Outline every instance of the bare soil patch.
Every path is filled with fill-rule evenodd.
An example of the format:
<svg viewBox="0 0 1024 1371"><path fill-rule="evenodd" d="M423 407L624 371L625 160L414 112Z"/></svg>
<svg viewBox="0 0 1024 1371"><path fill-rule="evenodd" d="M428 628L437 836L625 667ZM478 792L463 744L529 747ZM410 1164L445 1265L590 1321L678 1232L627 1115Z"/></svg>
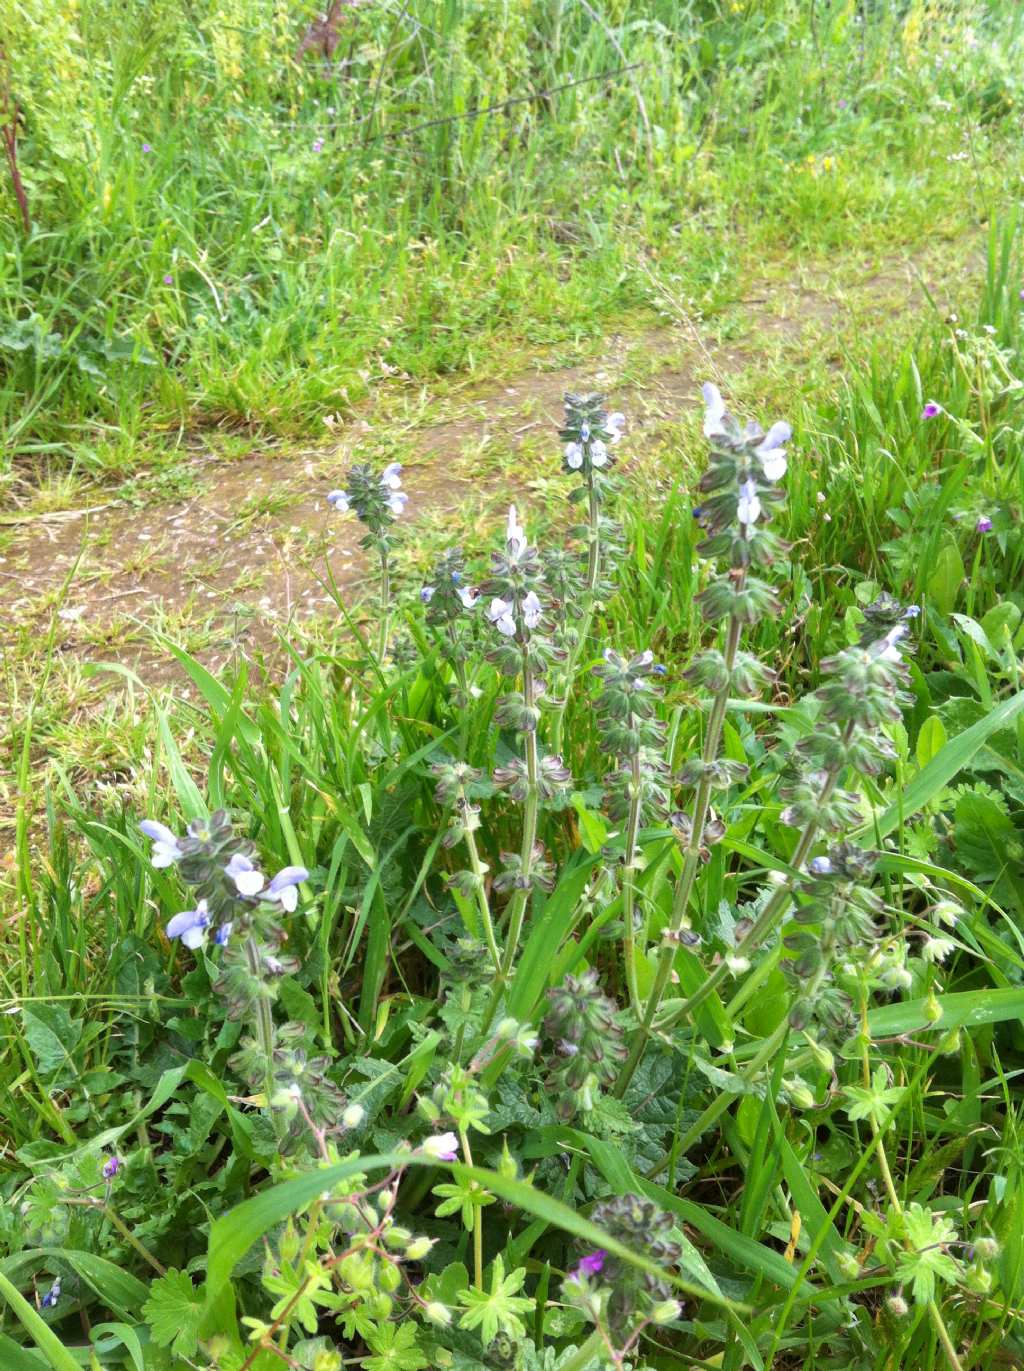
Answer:
<svg viewBox="0 0 1024 1371"><path fill-rule="evenodd" d="M758 359L792 363L811 347L818 359L838 359L844 329L873 309L899 310L924 304L918 264L908 260L868 271L847 291L801 278L750 289L741 304L705 326L667 295L658 301L670 323L634 335L613 334L585 364L553 368L543 359L501 384L468 382L444 400L452 418L395 421L394 391L376 398L362 414L334 428L330 444L287 453L264 447L231 462L185 455L199 493L191 499L141 509L118 505L15 519L12 539L0 559L7 611L1 646L41 633L57 614L57 650L85 659L129 661L152 684L166 679L167 664L154 633L185 641L214 671L248 643L272 641L284 624L333 610L329 582L334 581L347 599L358 600L367 569L356 520L335 515L323 498L361 449L371 448L388 425L404 467L411 519L428 541L459 510L459 524L481 517L528 475L530 446L552 448L566 390L600 388L629 415L633 429L650 431L695 409L701 378L734 374L752 360L747 340L757 340Z"/></svg>

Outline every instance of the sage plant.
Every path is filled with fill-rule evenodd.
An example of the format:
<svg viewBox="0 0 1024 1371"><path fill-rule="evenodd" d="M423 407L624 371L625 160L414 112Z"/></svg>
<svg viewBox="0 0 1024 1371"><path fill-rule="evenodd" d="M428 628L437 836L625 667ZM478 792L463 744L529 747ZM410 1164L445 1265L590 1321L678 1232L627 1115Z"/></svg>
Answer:
<svg viewBox="0 0 1024 1371"><path fill-rule="evenodd" d="M569 570L564 576L563 597L570 602L577 597L582 611L575 626L568 620L565 627L568 663L560 674L561 686L550 723L552 752L561 753L564 717L578 661L588 639L598 600L609 589L603 578L605 556L615 525L602 511L614 489L610 473L615 464L613 448L621 438L625 420L620 412L608 414L604 407L604 395L594 394L565 395L565 423L559 435L563 441L563 469L582 481L568 496L571 504L586 504L586 523L572 532L583 537L586 545L586 574L577 580Z"/></svg>
<svg viewBox="0 0 1024 1371"><path fill-rule="evenodd" d="M159 868L174 867L183 884L195 892L195 907L174 915L166 925L166 935L197 953L211 943L221 950L214 983L230 1019L252 1022L256 1036L244 1036L232 1064L249 1083L264 1090L266 1107L272 1111L279 1138L284 1134L281 1125L295 1115L297 1096L316 1118L328 1114L338 1103L337 1093L326 1079L326 1059L309 1058L303 1043L307 1031L301 1023L275 1026L272 1009L281 977L299 970L299 960L283 951L288 938L285 916L296 912L300 889L310 873L300 865L288 866L268 880L256 864L254 844L236 834L227 811L218 810L208 818L192 820L182 838L162 823L144 819L139 828L153 841L152 862Z"/></svg>
<svg viewBox="0 0 1024 1371"><path fill-rule="evenodd" d="M366 463L356 463L350 470L346 487L331 491L327 497L328 503L339 513L354 511L368 531L360 541L360 546L377 554L380 566L380 616L378 646L378 658L382 663L386 657L389 641L392 604L391 589L391 569L392 527L396 518L404 513L408 498L401 481L402 463L392 462L378 473Z"/></svg>

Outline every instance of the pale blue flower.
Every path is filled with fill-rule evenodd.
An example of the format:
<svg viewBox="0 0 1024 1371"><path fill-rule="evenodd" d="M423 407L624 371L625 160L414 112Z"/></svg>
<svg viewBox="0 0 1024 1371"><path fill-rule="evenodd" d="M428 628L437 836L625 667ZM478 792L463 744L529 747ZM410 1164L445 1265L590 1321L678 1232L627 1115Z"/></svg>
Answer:
<svg viewBox="0 0 1024 1371"><path fill-rule="evenodd" d="M62 1289L61 1278L58 1276L54 1281L50 1289L42 1298L40 1302L40 1308L47 1309L55 1307L61 1297Z"/></svg>
<svg viewBox="0 0 1024 1371"><path fill-rule="evenodd" d="M231 858L224 870L226 875L233 881L239 894L245 896L253 896L257 894L264 888L265 878L263 874L257 870L249 858L236 852Z"/></svg>
<svg viewBox="0 0 1024 1371"><path fill-rule="evenodd" d="M832 864L830 860L827 856L819 856L812 859L808 864L808 869L811 874L816 875L829 875L832 871Z"/></svg>
<svg viewBox="0 0 1024 1371"><path fill-rule="evenodd" d="M516 634L516 624L513 615L514 603L498 598L494 598L487 612L487 618L503 635L511 637Z"/></svg>
<svg viewBox="0 0 1024 1371"><path fill-rule="evenodd" d="M711 382L707 382L701 387L706 407L703 429L705 437L710 438L727 434L724 423L727 412L724 401L719 388Z"/></svg>
<svg viewBox="0 0 1024 1371"><path fill-rule="evenodd" d="M195 909L185 911L174 916L167 924L165 930L167 937L172 940L180 938L183 945L195 951L204 943L211 920L205 899L199 901Z"/></svg>
<svg viewBox="0 0 1024 1371"><path fill-rule="evenodd" d="M398 489L392 489L386 498L387 504L392 513L396 516L403 514L408 499L408 495L405 491Z"/></svg>
<svg viewBox="0 0 1024 1371"><path fill-rule="evenodd" d="M610 436L609 441L614 444L620 440L625 423L625 417L623 413L616 411L609 415L605 422L604 427Z"/></svg>
<svg viewBox="0 0 1024 1371"><path fill-rule="evenodd" d="M380 483L382 487L386 490L396 491L401 489L401 474L403 467L401 463L396 462L388 465L381 474Z"/></svg>
<svg viewBox="0 0 1024 1371"><path fill-rule="evenodd" d="M565 459L568 467L573 470L578 470L582 467L584 458L584 450L580 443L574 441L568 443L564 450Z"/></svg>
<svg viewBox="0 0 1024 1371"><path fill-rule="evenodd" d="M436 593L436 588L432 586L425 586L419 591L421 602L425 604L429 604Z"/></svg>
<svg viewBox="0 0 1024 1371"><path fill-rule="evenodd" d="M508 514L506 540L509 560L514 563L518 562L526 552L528 545L524 529L518 522L517 511L515 505L510 505Z"/></svg>
<svg viewBox="0 0 1024 1371"><path fill-rule="evenodd" d="M600 468L606 465L608 460L608 453L606 444L600 440L594 440L590 446L590 455L592 467Z"/></svg>
<svg viewBox="0 0 1024 1371"><path fill-rule="evenodd" d="M226 946L229 940L233 926L233 921L227 921L218 928L214 936L215 943L220 946Z"/></svg>
<svg viewBox="0 0 1024 1371"><path fill-rule="evenodd" d="M309 873L304 867L292 865L284 868L273 877L269 885L261 895L262 899L280 904L285 910L292 912L296 909L298 900L297 887L308 879Z"/></svg>
<svg viewBox="0 0 1024 1371"><path fill-rule="evenodd" d="M787 464L785 445L792 437L790 425L781 421L773 424L754 453L759 459L766 479L772 481L779 480L786 474Z"/></svg>
<svg viewBox="0 0 1024 1371"><path fill-rule="evenodd" d="M157 869L169 867L181 857L179 838L164 824L148 819L140 822L139 826L142 832L153 841L151 856L152 865Z"/></svg>
<svg viewBox="0 0 1024 1371"><path fill-rule="evenodd" d="M464 607L468 609L472 609L480 598L480 590L476 587L463 587L458 590L459 597Z"/></svg>
<svg viewBox="0 0 1024 1371"><path fill-rule="evenodd" d="M349 497L345 491L340 489L330 492L327 498L327 502L339 513L347 513L350 507Z"/></svg>
<svg viewBox="0 0 1024 1371"><path fill-rule="evenodd" d="M741 524L750 525L756 523L762 511L761 503L758 497L756 487L750 479L740 484L737 511L737 518Z"/></svg>
<svg viewBox="0 0 1024 1371"><path fill-rule="evenodd" d="M530 591L523 599L523 610L524 622L528 628L535 628L539 623L542 616L542 606L540 600L534 592Z"/></svg>
<svg viewBox="0 0 1024 1371"><path fill-rule="evenodd" d="M447 1161L453 1161L457 1159L459 1154L459 1140L453 1132L447 1132L442 1134L429 1137L422 1142L421 1149L427 1156L436 1160Z"/></svg>

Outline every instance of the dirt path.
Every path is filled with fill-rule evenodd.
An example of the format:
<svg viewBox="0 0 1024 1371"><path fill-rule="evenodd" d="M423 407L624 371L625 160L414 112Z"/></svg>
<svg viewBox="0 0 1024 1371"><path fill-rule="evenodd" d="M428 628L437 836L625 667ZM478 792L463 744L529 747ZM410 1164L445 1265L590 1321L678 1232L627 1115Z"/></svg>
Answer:
<svg viewBox="0 0 1024 1371"><path fill-rule="evenodd" d="M104 504L63 514L15 517L13 538L0 559L7 611L1 648L41 635L57 613L57 651L83 659L130 662L152 683L168 679L166 658L153 639L156 631L188 645L214 670L253 641L271 641L286 622L312 618L331 609L326 568L348 599L356 599L366 570L356 519L336 516L323 498L357 454L403 461L419 556L494 513L513 487L541 490L558 469L556 432L566 390L601 388L629 415L631 432L644 443L624 444L624 458L648 448L660 429L697 410L699 381L712 374L736 379L754 359L734 338L756 339L758 372L837 360L845 331L881 312L924 307L920 276L941 279L928 264L892 261L853 280L846 291L809 280L752 288L740 304L699 329L670 298L659 301L673 322L634 336L614 335L580 365L548 368L543 359L501 385L464 384L436 402L415 391L383 390L359 417L333 427L331 445L285 452L265 448L228 462L197 454L184 457L199 494L186 501L140 508Z"/></svg>

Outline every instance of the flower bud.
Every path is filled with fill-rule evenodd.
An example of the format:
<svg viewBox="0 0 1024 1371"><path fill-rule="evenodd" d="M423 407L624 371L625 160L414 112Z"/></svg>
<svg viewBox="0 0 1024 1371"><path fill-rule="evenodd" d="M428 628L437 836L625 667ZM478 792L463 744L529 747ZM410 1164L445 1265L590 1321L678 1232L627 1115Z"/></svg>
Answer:
<svg viewBox="0 0 1024 1371"><path fill-rule="evenodd" d="M901 1318L906 1316L908 1312L908 1306L906 1300L900 1295L893 1295L886 1300L886 1304L889 1311L894 1317Z"/></svg>
<svg viewBox="0 0 1024 1371"><path fill-rule="evenodd" d="M424 1236L419 1236L411 1239L406 1248L405 1256L408 1261L418 1261L427 1255L438 1240Z"/></svg>
<svg viewBox="0 0 1024 1371"><path fill-rule="evenodd" d="M992 1261L999 1257L1001 1248L997 1240L991 1237L983 1237L975 1240L974 1247L977 1258L982 1261Z"/></svg>
<svg viewBox="0 0 1024 1371"><path fill-rule="evenodd" d="M280 1255L287 1262L292 1263L298 1255L301 1245L299 1237L291 1220L289 1220L280 1242Z"/></svg>
<svg viewBox="0 0 1024 1371"><path fill-rule="evenodd" d="M401 1283L402 1277L398 1268L393 1262L385 1261L380 1264L377 1279L379 1289L388 1293L393 1293Z"/></svg>
<svg viewBox="0 0 1024 1371"><path fill-rule="evenodd" d="M433 1100L425 1096L420 1096L417 1103L418 1110L423 1117L430 1123L435 1123L441 1118L441 1112L437 1105Z"/></svg>
<svg viewBox="0 0 1024 1371"><path fill-rule="evenodd" d="M792 1078L783 1081L783 1086L789 1099L794 1106L801 1109L809 1109L815 1107L815 1098L813 1093L804 1081L799 1078Z"/></svg>
<svg viewBox="0 0 1024 1371"><path fill-rule="evenodd" d="M682 1310L679 1301L670 1298L658 1302L651 1311L651 1320L656 1324L667 1324L680 1317Z"/></svg>
<svg viewBox="0 0 1024 1371"><path fill-rule="evenodd" d="M422 1311L425 1318L430 1322L440 1327L448 1327L452 1321L452 1315L448 1308L442 1303L438 1301L430 1301L424 1307Z"/></svg>
<svg viewBox="0 0 1024 1371"><path fill-rule="evenodd" d="M506 1017L500 1021L496 1029L496 1036L500 1039L505 1040L514 1037L518 1030L519 1026L517 1020L511 1017Z"/></svg>
<svg viewBox="0 0 1024 1371"><path fill-rule="evenodd" d="M837 1265L844 1278L851 1281L858 1279L861 1273L860 1265L853 1253L841 1252L837 1258Z"/></svg>
<svg viewBox="0 0 1024 1371"><path fill-rule="evenodd" d="M989 1294L994 1283L992 1273L987 1268L976 1262L969 1267L966 1273L965 1283L968 1289L978 1294Z"/></svg>
<svg viewBox="0 0 1024 1371"><path fill-rule="evenodd" d="M923 1009L925 1016L930 1023L938 1022L942 1017L942 1009L934 992L934 990L930 990L925 1002Z"/></svg>
<svg viewBox="0 0 1024 1371"><path fill-rule="evenodd" d="M359 1104L354 1103L347 1106L341 1116L343 1125L347 1129L355 1129L362 1123L365 1118L365 1109Z"/></svg>

